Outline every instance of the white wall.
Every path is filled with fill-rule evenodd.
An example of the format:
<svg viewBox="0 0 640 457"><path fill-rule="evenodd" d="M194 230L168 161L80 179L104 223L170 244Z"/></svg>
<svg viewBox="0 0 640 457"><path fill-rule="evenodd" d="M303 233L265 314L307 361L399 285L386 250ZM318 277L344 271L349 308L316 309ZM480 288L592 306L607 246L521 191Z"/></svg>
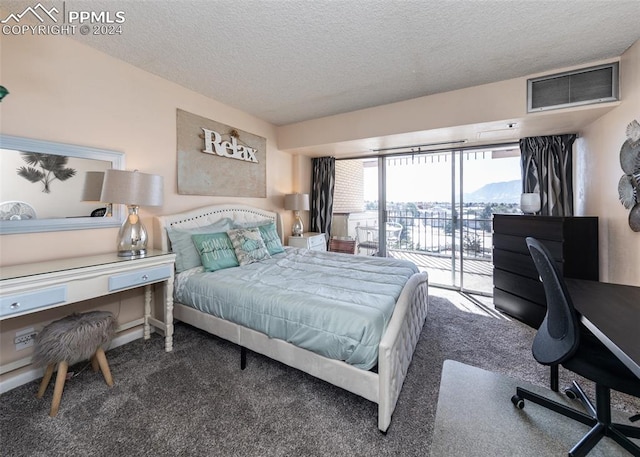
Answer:
<svg viewBox="0 0 640 457"><path fill-rule="evenodd" d="M600 258L600 274L603 281L634 285L640 285L640 232L633 232L628 225L628 212L619 201L617 188L618 182L623 173L620 164L619 155L621 146L626 139L626 127L634 119L640 122L640 41L638 41L622 55L620 63L621 95L623 101L621 105L592 123L580 133L580 137L577 142L576 165L576 210L578 214L599 216Z"/></svg>

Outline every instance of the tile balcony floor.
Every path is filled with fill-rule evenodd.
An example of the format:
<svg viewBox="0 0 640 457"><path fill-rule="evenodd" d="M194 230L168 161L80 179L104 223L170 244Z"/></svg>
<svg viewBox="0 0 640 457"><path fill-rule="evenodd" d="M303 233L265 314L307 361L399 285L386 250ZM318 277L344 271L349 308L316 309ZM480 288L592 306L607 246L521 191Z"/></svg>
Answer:
<svg viewBox="0 0 640 457"><path fill-rule="evenodd" d="M387 252L389 257L408 260L412 262L422 271L426 271L429 275L429 284L436 285L450 286L454 284L460 286L460 264L456 263L455 274L452 270L452 261L451 257L436 256L414 251L391 249ZM465 258L463 261L464 281L463 286L466 291L477 292L484 294L492 294L493 282L493 266L491 260L485 260L469 259Z"/></svg>

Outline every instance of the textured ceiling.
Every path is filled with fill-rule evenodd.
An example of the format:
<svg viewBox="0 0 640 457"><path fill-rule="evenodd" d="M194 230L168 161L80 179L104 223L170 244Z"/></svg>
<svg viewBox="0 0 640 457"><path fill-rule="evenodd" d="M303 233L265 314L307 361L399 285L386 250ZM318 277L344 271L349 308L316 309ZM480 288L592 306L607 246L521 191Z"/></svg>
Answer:
<svg viewBox="0 0 640 457"><path fill-rule="evenodd" d="M605 0L522 1L345 0L339 1L316 0L110 1L88 1L66 0L66 9L125 11L126 19L121 36L98 37L75 35L76 39L145 70L277 125L282 125L388 103L618 56L640 37L640 1ZM30 5L35 2L4 2L7 9L16 4Z"/></svg>
<svg viewBox="0 0 640 457"><path fill-rule="evenodd" d="M285 124L525 75L619 55L640 36L640 1L437 1L314 0L284 1L222 0L218 1L104 2L105 8L113 10L117 7L126 12L126 27L121 37L85 39L90 45L146 70L278 125Z"/></svg>

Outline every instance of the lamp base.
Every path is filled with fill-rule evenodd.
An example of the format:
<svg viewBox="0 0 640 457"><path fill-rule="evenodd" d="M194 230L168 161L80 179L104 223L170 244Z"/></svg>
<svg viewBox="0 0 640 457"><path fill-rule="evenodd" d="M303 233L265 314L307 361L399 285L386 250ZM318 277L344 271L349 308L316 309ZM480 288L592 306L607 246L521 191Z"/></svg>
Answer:
<svg viewBox="0 0 640 457"><path fill-rule="evenodd" d="M294 222L292 228L292 236L297 237L302 237L304 230L303 222L302 221L299 214L299 211L295 211L295 217Z"/></svg>
<svg viewBox="0 0 640 457"><path fill-rule="evenodd" d="M118 238L118 257L140 257L146 255L147 238L148 240L147 232L138 215L138 206L132 205L128 206L129 213L122 225L119 231Z"/></svg>
<svg viewBox="0 0 640 457"><path fill-rule="evenodd" d="M139 258L145 257L146 253L146 249L142 249L137 251L130 250L132 251L118 251L118 257L122 257Z"/></svg>

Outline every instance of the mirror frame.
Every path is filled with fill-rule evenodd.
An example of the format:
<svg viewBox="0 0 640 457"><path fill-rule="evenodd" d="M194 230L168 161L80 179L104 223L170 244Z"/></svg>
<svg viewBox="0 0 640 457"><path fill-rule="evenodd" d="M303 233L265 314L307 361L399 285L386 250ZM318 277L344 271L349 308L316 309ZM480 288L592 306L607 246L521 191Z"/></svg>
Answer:
<svg viewBox="0 0 640 457"><path fill-rule="evenodd" d="M122 205L113 204L112 217L84 217L62 218L50 218L15 221L0 221L0 235L6 234L29 233L89 229L109 228L121 226L124 220L125 213ZM124 169L125 159L124 153L108 150L26 138L0 134L0 149L6 149L60 155L111 162L111 167L115 169Z"/></svg>

